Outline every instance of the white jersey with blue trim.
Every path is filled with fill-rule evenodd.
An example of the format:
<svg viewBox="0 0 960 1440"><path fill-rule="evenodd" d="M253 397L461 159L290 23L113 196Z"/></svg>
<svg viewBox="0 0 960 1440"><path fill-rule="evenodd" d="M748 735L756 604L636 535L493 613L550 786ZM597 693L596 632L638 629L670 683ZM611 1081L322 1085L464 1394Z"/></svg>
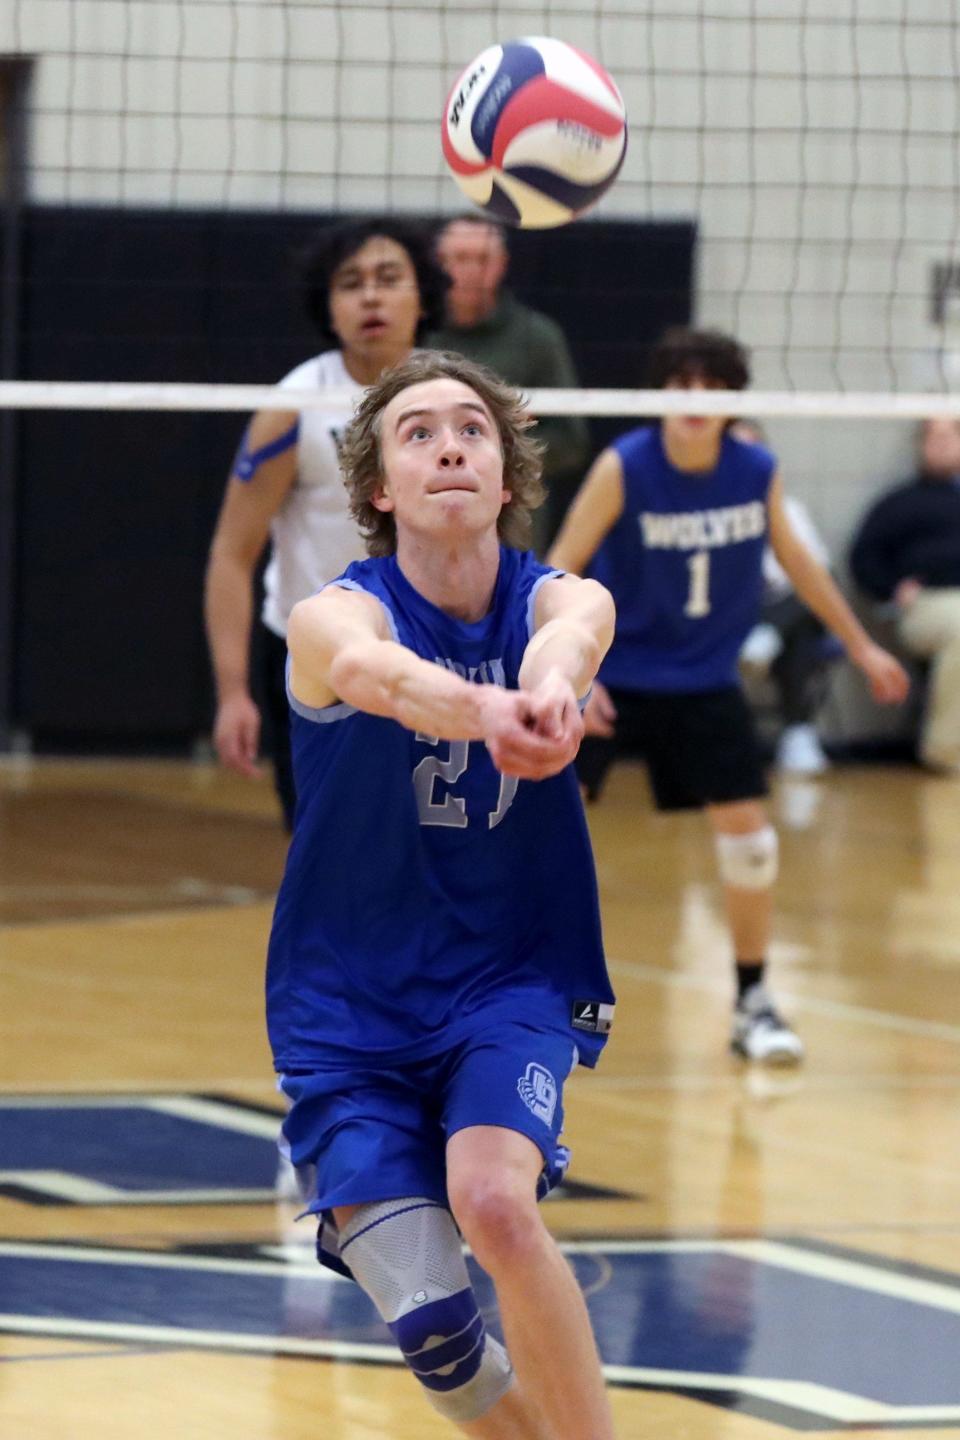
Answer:
<svg viewBox="0 0 960 1440"><path fill-rule="evenodd" d="M349 514L347 496L340 471L339 454L343 434L352 416L352 405L300 411L296 451L296 478L271 524L272 552L264 577L265 596L261 618L267 627L283 639L293 605L312 594L366 552L355 522ZM332 349L299 365L278 383L282 389L313 391L347 387L359 398L364 389L347 372L341 351Z"/></svg>
<svg viewBox="0 0 960 1440"><path fill-rule="evenodd" d="M672 465L665 454L660 424L631 431L612 444L622 464L624 501L622 513L595 555L589 572L611 591L618 611L615 638L599 673L605 683L628 690L660 692L701 692L736 684L738 657L745 637L757 620L762 592L762 561L768 526L767 501L777 462L767 449L723 435L717 463L709 472L685 472Z"/></svg>
<svg viewBox="0 0 960 1440"><path fill-rule="evenodd" d="M397 1064L437 1055L483 1027L524 1019L569 1035L587 1065L594 1065L612 1020L613 998L604 963L593 857L573 766L541 782L519 781L496 770L485 744L412 733L393 719L368 714L343 703L313 711L291 697L293 758L298 800L292 841L275 911L268 956L268 1026L277 1068L285 1072L360 1063ZM556 574L529 554L504 547L491 611L475 625L459 621L429 603L407 582L394 557L355 564L336 583L371 594L381 601L396 641L471 681L517 688L520 664L533 628L534 600L541 584Z"/></svg>

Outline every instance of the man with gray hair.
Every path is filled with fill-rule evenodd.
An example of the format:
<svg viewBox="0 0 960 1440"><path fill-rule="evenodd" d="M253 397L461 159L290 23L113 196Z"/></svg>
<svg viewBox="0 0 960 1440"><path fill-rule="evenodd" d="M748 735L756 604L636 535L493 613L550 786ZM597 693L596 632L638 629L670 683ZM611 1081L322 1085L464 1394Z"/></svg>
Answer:
<svg viewBox="0 0 960 1440"><path fill-rule="evenodd" d="M458 352L494 371L510 384L522 388L576 388L578 380L564 333L555 320L519 302L504 284L510 260L505 229L494 219L478 213L466 213L449 220L438 233L436 257L451 281L446 298L447 323L428 334L426 344L440 349ZM544 444L543 474L548 499L534 519L536 549L542 553L551 540L580 481L589 456L589 432L582 416L545 416L538 420L536 436Z"/></svg>

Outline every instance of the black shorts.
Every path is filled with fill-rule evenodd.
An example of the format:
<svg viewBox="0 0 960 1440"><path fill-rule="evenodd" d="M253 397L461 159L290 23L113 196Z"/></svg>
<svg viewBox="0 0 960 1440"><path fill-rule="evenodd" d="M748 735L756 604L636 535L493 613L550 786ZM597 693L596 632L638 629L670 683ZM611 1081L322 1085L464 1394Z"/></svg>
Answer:
<svg viewBox="0 0 960 1440"><path fill-rule="evenodd" d="M639 755L646 761L657 810L697 809L709 804L761 798L767 794L764 766L750 708L737 685L717 690L689 693L639 692L610 688L609 693L617 710L616 735L610 739L588 736L583 740L576 762L577 772L590 800L597 798L609 766L621 755Z"/></svg>

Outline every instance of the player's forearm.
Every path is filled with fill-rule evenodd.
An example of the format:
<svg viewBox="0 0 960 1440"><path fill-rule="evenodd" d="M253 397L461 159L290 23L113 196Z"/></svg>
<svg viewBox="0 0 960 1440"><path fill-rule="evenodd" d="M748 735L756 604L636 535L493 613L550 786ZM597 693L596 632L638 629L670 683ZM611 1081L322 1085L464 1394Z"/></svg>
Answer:
<svg viewBox="0 0 960 1440"><path fill-rule="evenodd" d="M590 498L582 492L576 497L546 558L546 563L570 574L582 576L593 558L605 531L602 526L595 525L595 518L590 512Z"/></svg>
<svg viewBox="0 0 960 1440"><path fill-rule="evenodd" d="M205 588L205 623L218 699L222 700L237 692L246 693L249 688L249 655L253 608L252 576L248 568L230 554L213 550L208 567Z"/></svg>
<svg viewBox="0 0 960 1440"><path fill-rule="evenodd" d="M843 644L848 654L854 657L860 648L871 643L869 637L829 573L805 552L801 555L789 557L787 562L781 560L799 596L824 624Z"/></svg>
<svg viewBox="0 0 960 1440"><path fill-rule="evenodd" d="M448 739L480 739L485 733L485 709L491 687L468 682L437 664L422 659L392 640L371 640L345 646L330 664L329 683L341 700L366 712L391 717L408 729Z"/></svg>
<svg viewBox="0 0 960 1440"><path fill-rule="evenodd" d="M570 574L581 575L586 563L580 549L572 539L561 530L560 534L551 547L546 558L546 563Z"/></svg>
<svg viewBox="0 0 960 1440"><path fill-rule="evenodd" d="M558 671L569 681L578 697L586 693L596 673L604 652L595 634L586 625L557 620L547 623L538 633L528 647L519 674L520 688L533 692L552 669Z"/></svg>
<svg viewBox="0 0 960 1440"><path fill-rule="evenodd" d="M520 688L534 690L550 670L558 670L569 681L578 695L586 693L613 638L615 615L612 601L607 590L590 580L578 588L576 610L553 619L541 627L527 646L519 674Z"/></svg>

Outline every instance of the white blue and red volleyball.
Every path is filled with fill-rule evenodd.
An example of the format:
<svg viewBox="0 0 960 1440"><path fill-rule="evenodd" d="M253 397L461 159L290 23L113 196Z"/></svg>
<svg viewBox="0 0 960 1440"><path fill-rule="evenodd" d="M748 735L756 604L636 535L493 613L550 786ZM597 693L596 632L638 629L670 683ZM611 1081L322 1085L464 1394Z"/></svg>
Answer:
<svg viewBox="0 0 960 1440"><path fill-rule="evenodd" d="M529 37L486 48L459 76L448 97L442 124L443 153L452 176L470 200L502 221L524 228L549 228L569 222L597 202L616 179L626 151L627 127L624 103L615 83L598 61L565 42L547 37Z"/></svg>

